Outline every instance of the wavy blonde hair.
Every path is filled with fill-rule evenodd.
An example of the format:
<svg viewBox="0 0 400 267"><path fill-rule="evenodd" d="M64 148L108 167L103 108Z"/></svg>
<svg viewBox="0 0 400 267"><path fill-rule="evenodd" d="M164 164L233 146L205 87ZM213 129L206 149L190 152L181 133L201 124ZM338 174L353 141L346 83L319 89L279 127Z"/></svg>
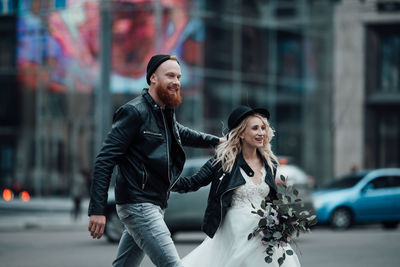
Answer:
<svg viewBox="0 0 400 267"><path fill-rule="evenodd" d="M221 162L222 168L224 172L231 172L235 161L237 156L241 151L242 147L240 135L244 132L247 126L248 122L251 117L256 117L261 119L264 124L266 128L266 141L263 147L257 149L266 160L270 169L271 169L272 173L274 165L272 159L277 163L278 162L277 158L272 151L270 142L274 136L274 132L272 128L271 128L267 119L259 114L256 114L249 116L242 121L237 127L232 130L226 135L227 141L222 143L216 147L216 158L214 164Z"/></svg>

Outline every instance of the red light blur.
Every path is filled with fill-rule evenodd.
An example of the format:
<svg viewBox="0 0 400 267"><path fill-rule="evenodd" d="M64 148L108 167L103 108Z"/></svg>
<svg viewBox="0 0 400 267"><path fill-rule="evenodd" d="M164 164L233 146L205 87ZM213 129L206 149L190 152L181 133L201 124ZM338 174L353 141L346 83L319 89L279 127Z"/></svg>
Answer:
<svg viewBox="0 0 400 267"><path fill-rule="evenodd" d="M4 200L8 202L12 200L14 197L14 196L13 192L9 189L8 190L7 188L3 190L3 194L2 195Z"/></svg>
<svg viewBox="0 0 400 267"><path fill-rule="evenodd" d="M279 160L279 164L282 165L287 165L288 163L288 159L283 157L284 158L280 158Z"/></svg>
<svg viewBox="0 0 400 267"><path fill-rule="evenodd" d="M21 198L23 202L29 202L30 200L30 196L28 192L26 191L22 191L20 195L20 199Z"/></svg>

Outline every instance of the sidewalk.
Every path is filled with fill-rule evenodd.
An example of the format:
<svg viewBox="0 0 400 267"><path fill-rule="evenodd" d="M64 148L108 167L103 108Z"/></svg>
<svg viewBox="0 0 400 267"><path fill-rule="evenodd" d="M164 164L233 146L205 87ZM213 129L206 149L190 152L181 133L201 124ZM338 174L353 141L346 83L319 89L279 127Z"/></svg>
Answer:
<svg viewBox="0 0 400 267"><path fill-rule="evenodd" d="M0 199L0 231L5 231L21 229L56 229L58 230L87 227L88 219L87 214L88 200L86 199L82 201L81 208L81 216L75 221L70 214L73 207L72 199L65 197L46 197L42 198L33 198L28 202L24 202L19 199L15 199L9 202Z"/></svg>

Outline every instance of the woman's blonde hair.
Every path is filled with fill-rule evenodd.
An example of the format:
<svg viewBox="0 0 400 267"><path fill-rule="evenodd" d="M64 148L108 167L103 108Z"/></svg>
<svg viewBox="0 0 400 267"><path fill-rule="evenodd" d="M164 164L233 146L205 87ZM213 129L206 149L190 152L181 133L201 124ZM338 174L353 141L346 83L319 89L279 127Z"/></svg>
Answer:
<svg viewBox="0 0 400 267"><path fill-rule="evenodd" d="M222 168L224 172L231 172L237 155L241 152L242 148L240 135L244 132L247 126L248 122L251 117L256 117L261 119L266 127L266 140L263 147L258 149L261 154L266 160L270 169L271 169L272 173L274 165L272 159L278 162L277 158L272 151L270 143L274 135L273 129L271 128L267 119L259 114L254 114L244 119L237 127L230 131L227 135L227 140L216 147L216 158L214 164L221 162Z"/></svg>

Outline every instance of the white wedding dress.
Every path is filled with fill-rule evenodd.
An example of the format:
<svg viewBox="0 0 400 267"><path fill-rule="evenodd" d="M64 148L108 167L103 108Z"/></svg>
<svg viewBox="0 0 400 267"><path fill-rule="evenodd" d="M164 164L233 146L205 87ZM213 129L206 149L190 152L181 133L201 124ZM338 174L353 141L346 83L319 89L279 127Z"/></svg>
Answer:
<svg viewBox="0 0 400 267"><path fill-rule="evenodd" d="M254 229L257 225L260 218L259 215L251 213L252 208L251 203L258 207L265 196L267 196L270 190L269 186L264 181L259 185L254 184L251 178L247 176L244 171L240 169L242 176L246 179L246 184L235 189L232 199L232 205L229 209L223 222L212 239L208 237L196 248L183 259L183 265L187 267L248 267L279 266L277 260L284 253L281 247L275 249L272 263L268 264L264 259L266 255L265 251L266 247L261 244L261 237L254 237L248 241L248 236ZM296 254L290 256L286 255L286 259L281 267L298 267L300 264ZM265 168L262 168L263 175L265 178ZM284 249L291 249L289 246Z"/></svg>

